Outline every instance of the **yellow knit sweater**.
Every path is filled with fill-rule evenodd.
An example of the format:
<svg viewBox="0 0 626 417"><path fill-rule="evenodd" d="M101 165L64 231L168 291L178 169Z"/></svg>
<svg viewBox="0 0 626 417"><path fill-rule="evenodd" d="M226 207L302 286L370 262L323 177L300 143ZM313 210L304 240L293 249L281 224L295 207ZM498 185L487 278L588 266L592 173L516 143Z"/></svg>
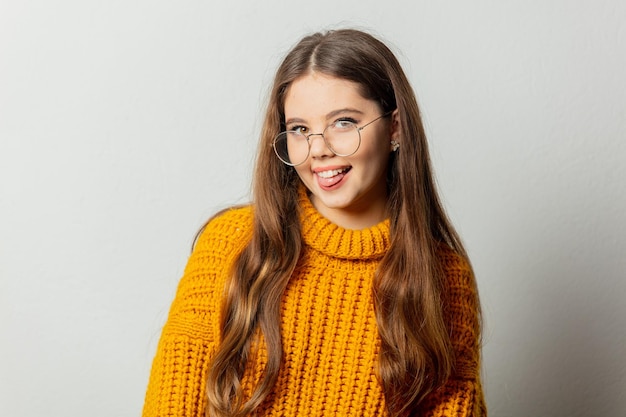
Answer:
<svg viewBox="0 0 626 417"><path fill-rule="evenodd" d="M262 405L257 415L270 416L386 416L385 401L376 376L376 364L379 342L371 295L371 280L380 260L389 247L389 222L385 221L368 229L358 231L342 229L322 217L305 196L300 200L304 253L283 297L281 325L284 354L284 362L272 394ZM219 315L222 292L232 263L251 237L252 208L231 209L209 223L190 258L162 333L151 372L143 413L144 417L171 416L179 417L204 416L207 372L219 339ZM473 278L466 262L449 250L441 249L440 254L447 276L446 318L457 357L455 374L444 387L429 396L424 405L424 416L481 416L486 414L479 376L479 360L477 300ZM243 389L249 393L260 377L266 354L262 345L248 365Z"/></svg>

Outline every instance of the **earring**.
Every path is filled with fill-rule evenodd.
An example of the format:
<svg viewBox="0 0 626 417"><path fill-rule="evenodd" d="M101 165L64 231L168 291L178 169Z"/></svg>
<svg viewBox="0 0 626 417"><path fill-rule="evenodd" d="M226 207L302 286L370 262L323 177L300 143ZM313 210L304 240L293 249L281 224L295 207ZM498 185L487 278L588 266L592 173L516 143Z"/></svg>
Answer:
<svg viewBox="0 0 626 417"><path fill-rule="evenodd" d="M391 140L390 142L391 146L391 150L394 152L397 151L400 146L400 143L394 140Z"/></svg>

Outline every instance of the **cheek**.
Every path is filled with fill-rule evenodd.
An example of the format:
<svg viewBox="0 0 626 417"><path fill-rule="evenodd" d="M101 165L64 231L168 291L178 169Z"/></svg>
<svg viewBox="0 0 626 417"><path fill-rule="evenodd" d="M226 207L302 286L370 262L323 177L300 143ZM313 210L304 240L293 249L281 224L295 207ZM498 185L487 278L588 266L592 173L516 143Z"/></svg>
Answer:
<svg viewBox="0 0 626 417"><path fill-rule="evenodd" d="M365 146L355 155L357 160L364 165L373 168L387 165L390 154L390 146L384 138L380 138L374 146Z"/></svg>
<svg viewBox="0 0 626 417"><path fill-rule="evenodd" d="M306 182L308 177L309 175L310 177L310 172L309 168L301 165L293 168L295 169L298 176L301 180Z"/></svg>
<svg viewBox="0 0 626 417"><path fill-rule="evenodd" d="M362 144L364 143L367 149L368 154L373 158L380 157L388 157L390 152L390 148L391 136L388 124L382 124L377 130L374 135L368 137L366 142L366 138L362 138Z"/></svg>

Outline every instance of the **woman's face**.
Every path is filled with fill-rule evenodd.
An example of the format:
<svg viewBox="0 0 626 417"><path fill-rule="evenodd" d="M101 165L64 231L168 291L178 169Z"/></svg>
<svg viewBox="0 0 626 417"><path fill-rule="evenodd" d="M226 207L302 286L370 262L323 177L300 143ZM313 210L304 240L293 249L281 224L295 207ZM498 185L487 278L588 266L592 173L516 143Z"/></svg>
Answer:
<svg viewBox="0 0 626 417"><path fill-rule="evenodd" d="M386 180L392 138L397 140L397 112L377 120L361 130L361 145L353 155L343 157L335 155L327 146L321 134L328 125L350 121L361 127L384 114L377 102L365 98L360 94L358 83L314 72L296 79L290 86L285 97L284 107L286 130L299 130L306 135L313 134L310 138L310 153L305 162L295 167L300 178L310 192L312 203L321 214L335 224L350 229L361 229L375 225L386 218L387 185Z"/></svg>

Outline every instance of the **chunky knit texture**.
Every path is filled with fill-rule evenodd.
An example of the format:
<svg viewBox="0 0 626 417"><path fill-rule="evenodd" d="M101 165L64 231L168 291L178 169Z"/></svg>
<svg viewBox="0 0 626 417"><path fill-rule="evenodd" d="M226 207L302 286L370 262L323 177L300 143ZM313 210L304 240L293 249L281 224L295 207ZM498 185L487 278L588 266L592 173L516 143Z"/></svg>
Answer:
<svg viewBox="0 0 626 417"><path fill-rule="evenodd" d="M389 222L385 221L364 231L347 230L332 224L317 212L304 195L300 201L304 252L283 297L281 326L284 354L284 363L273 391L257 411L260 416L386 416L385 401L376 376L376 362L380 344L371 296L371 282L377 266L389 247ZM232 263L251 237L253 209L247 207L227 211L209 224L203 233L188 263L161 337L151 374L143 413L144 417L169 416L204 416L207 373L219 339L219 314L224 286ZM424 404L423 416L481 416L486 414L479 376L477 299L469 266L450 250L442 248L439 254L447 275L445 315L457 357L454 376L443 387L429 396ZM248 362L243 391L249 395L262 373L267 354L262 343L253 348L253 359Z"/></svg>

